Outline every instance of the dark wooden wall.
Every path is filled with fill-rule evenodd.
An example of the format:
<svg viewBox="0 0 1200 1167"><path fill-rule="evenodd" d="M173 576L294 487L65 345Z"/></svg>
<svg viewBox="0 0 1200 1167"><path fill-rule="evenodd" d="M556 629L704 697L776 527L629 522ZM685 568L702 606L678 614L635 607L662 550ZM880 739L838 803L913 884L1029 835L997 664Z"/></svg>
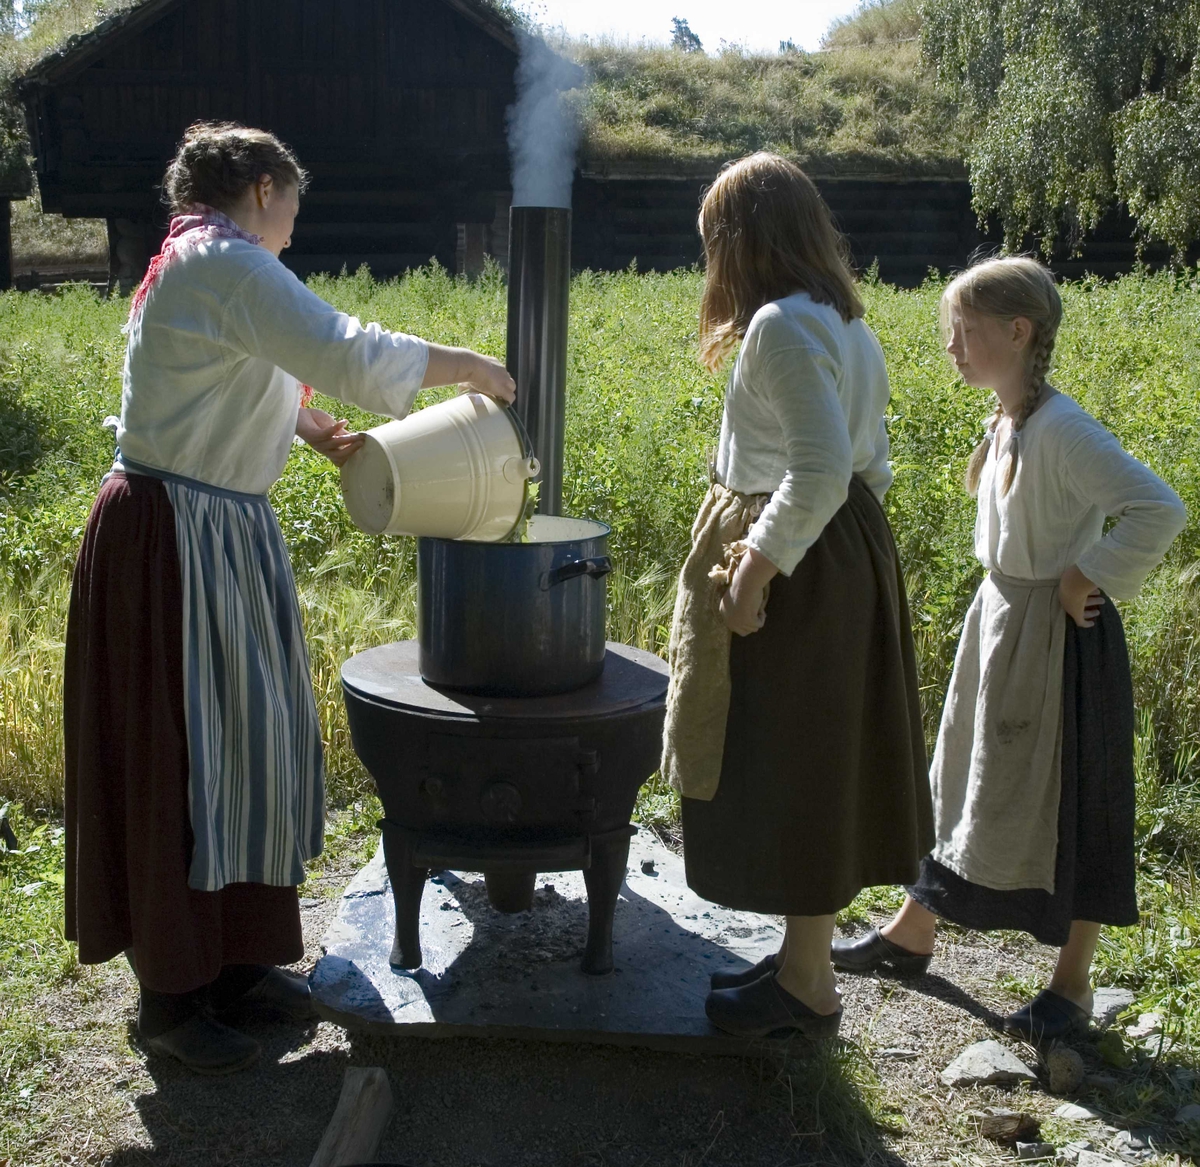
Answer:
<svg viewBox="0 0 1200 1167"><path fill-rule="evenodd" d="M966 179L857 179L816 177L816 182L840 229L846 234L856 266L863 271L878 262L880 277L905 288L919 285L932 269L944 274L965 268L977 252L997 249L1003 236L996 230L980 231ZM703 192L711 177L637 179L583 174L575 183L572 260L574 267L621 271L634 262L639 270L666 271L699 263L702 252L695 224ZM1078 278L1088 274L1109 278L1132 270L1139 263L1132 219L1123 211L1113 211L1086 240L1078 256L1064 242L1050 263L1063 278ZM1141 259L1151 266L1163 266L1172 259L1166 247L1147 247ZM1200 254L1194 247L1189 261L1195 263Z"/></svg>
<svg viewBox="0 0 1200 1167"><path fill-rule="evenodd" d="M454 265L458 222L491 222L498 194L509 186L504 114L514 97L515 55L508 46L444 0L183 0L138 33L121 38L84 67L64 79L26 87L44 207L71 216L108 218L120 275L130 277L160 241L166 220L157 189L167 162L187 125L200 118L229 119L270 129L291 145L313 177L288 261L300 274L369 260L384 275L436 259Z"/></svg>

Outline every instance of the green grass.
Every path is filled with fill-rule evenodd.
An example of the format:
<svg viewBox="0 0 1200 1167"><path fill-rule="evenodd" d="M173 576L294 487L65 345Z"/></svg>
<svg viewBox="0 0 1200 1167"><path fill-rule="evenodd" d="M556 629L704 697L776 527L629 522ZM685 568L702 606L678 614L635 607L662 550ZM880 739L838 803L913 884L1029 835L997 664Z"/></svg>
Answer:
<svg viewBox="0 0 1200 1167"><path fill-rule="evenodd" d="M1131 986L1195 1047L1200 1044L1200 930L1192 869L1200 853L1200 646L1200 597L1195 566L1200 553L1200 283L1194 275L1157 275L1064 286L1066 313L1054 379L1115 431L1127 447L1170 480L1188 502L1192 516L1183 536L1137 600L1124 606L1140 717L1137 758L1142 926L1106 933L1097 963L1102 979ZM84 288L56 296L10 293L0 299L0 798L15 798L49 831L61 809L61 653L70 567L92 497L113 453L101 420L118 409L126 300L100 300ZM569 511L609 521L617 570L610 581L610 636L663 652L676 576L718 434L723 384L695 362L699 274L681 271L670 275L580 274L572 285L565 495ZM887 502L906 570L914 616L927 734L934 734L963 613L981 573L971 551L973 504L959 487L964 464L989 408L985 396L962 385L941 355L936 323L937 282L910 292L867 282L868 317L887 354L893 389L890 424L897 481ZM414 554L411 540L368 538L348 524L333 467L305 449L295 454L272 496L293 554L328 753L330 796L336 805L359 807L352 820L367 825L373 816L371 784L351 750L337 678L341 662L354 651L414 632ZM316 290L340 306L397 328L502 355L506 291L495 270L471 283L434 267L382 285L365 274L313 280ZM674 794L652 782L638 804L643 819L671 832L678 813ZM851 911L887 910L897 893L887 888L864 896ZM0 895L1 911L12 910L13 880ZM5 958L21 964L33 958L21 950ZM349 408L355 425L372 420Z"/></svg>
<svg viewBox="0 0 1200 1167"><path fill-rule="evenodd" d="M32 1108L30 1098L45 1084L64 1045L64 1035L39 1023L34 1003L39 994L79 974L73 946L63 938L62 907L63 859L62 827L27 817L16 807L8 812L20 847L14 854L0 844L0 1016L0 1157L25 1138Z"/></svg>
<svg viewBox="0 0 1200 1167"><path fill-rule="evenodd" d="M107 228L104 220L66 218L61 215L43 213L37 185L27 199L12 204L10 213L13 265L15 270L41 269L80 264L107 268L109 258Z"/></svg>
<svg viewBox="0 0 1200 1167"><path fill-rule="evenodd" d="M955 107L938 91L915 43L847 43L827 52L760 55L729 47L716 55L597 42L562 46L589 72L589 83L577 95L584 136L580 156L590 163L619 160L694 162L708 166L766 148L788 154L815 174L966 175Z"/></svg>

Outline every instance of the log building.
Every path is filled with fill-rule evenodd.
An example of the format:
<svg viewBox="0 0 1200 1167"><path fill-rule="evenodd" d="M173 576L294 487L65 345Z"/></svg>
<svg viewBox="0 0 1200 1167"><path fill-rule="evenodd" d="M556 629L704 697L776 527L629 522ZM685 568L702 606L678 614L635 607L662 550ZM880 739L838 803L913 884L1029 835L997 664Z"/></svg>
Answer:
<svg viewBox="0 0 1200 1167"><path fill-rule="evenodd" d="M505 114L514 99L518 46L513 27L484 0L143 0L39 63L21 82L44 210L108 221L111 284L127 290L139 279L167 229L158 183L185 127L198 118L235 120L269 129L289 143L313 177L285 263L300 275L368 265L379 278L436 260L451 270L477 272L488 254L507 261L507 210L511 197ZM699 262L701 248L695 225L700 197L717 166L597 161L581 158L574 185L572 266L597 270L669 270ZM931 267L944 272L963 267L977 248L998 242L979 233L965 178L814 176L862 268L877 262L882 279L908 287L922 282ZM1076 259L1064 252L1055 266L1063 275L1115 275L1133 266L1136 256L1130 219L1113 213ZM0 287L7 274L4 233L0 235ZM1170 258L1161 247L1145 254L1150 263Z"/></svg>
<svg viewBox="0 0 1200 1167"><path fill-rule="evenodd" d="M479 252L489 245L493 224L505 224L510 177L504 113L513 101L518 50L513 29L481 0L187 0L144 0L42 61L21 82L44 210L108 221L112 278L125 286L137 279L161 242L168 219L158 191L163 172L186 126L200 118L233 120L270 129L291 145L313 178L286 262L300 275L368 262L383 277L436 259L453 269L461 240Z"/></svg>

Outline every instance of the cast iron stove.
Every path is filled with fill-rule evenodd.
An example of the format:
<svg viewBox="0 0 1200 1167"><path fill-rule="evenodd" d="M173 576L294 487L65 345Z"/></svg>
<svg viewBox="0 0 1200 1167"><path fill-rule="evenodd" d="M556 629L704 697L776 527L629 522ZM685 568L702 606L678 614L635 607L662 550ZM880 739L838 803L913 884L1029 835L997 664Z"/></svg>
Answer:
<svg viewBox="0 0 1200 1167"><path fill-rule="evenodd" d="M418 912L429 873L446 870L483 871L490 901L500 911L516 912L530 909L537 873L582 870L588 895L590 924L581 968L592 975L612 971L612 920L628 857L632 809L640 786L659 767L668 667L654 654L609 642L603 674L590 685L554 697L482 698L429 686L419 675L417 641L405 641L365 651L343 664L342 679L354 749L377 784L385 815L381 824L387 868L395 901L396 929L390 964L406 970L422 966Z"/></svg>

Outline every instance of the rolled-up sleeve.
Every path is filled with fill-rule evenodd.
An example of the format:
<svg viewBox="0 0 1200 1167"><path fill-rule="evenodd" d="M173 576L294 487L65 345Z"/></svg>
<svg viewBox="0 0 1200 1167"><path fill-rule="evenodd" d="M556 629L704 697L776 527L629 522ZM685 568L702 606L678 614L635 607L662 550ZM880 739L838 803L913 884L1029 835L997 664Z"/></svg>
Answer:
<svg viewBox="0 0 1200 1167"><path fill-rule="evenodd" d="M1124 451L1115 437L1097 423L1069 445L1062 462L1069 482L1078 494L1117 522L1079 558L1077 566L1085 575L1115 599L1133 598L1151 571L1158 565L1187 522L1187 510L1176 492L1144 464Z"/></svg>
<svg viewBox="0 0 1200 1167"><path fill-rule="evenodd" d="M771 561L784 574L789 576L847 498L853 467L853 451L846 420L837 392L837 372L830 354L816 348L794 347L770 352L754 371L754 386L777 418L787 449L787 470L780 484L747 536L747 543Z"/></svg>
<svg viewBox="0 0 1200 1167"><path fill-rule="evenodd" d="M424 378L429 356L428 343L415 336L389 331L374 323L366 325L323 301L279 262L260 265L240 282L225 308L222 331L230 347L271 362L318 391L377 414L398 418L406 415Z"/></svg>

